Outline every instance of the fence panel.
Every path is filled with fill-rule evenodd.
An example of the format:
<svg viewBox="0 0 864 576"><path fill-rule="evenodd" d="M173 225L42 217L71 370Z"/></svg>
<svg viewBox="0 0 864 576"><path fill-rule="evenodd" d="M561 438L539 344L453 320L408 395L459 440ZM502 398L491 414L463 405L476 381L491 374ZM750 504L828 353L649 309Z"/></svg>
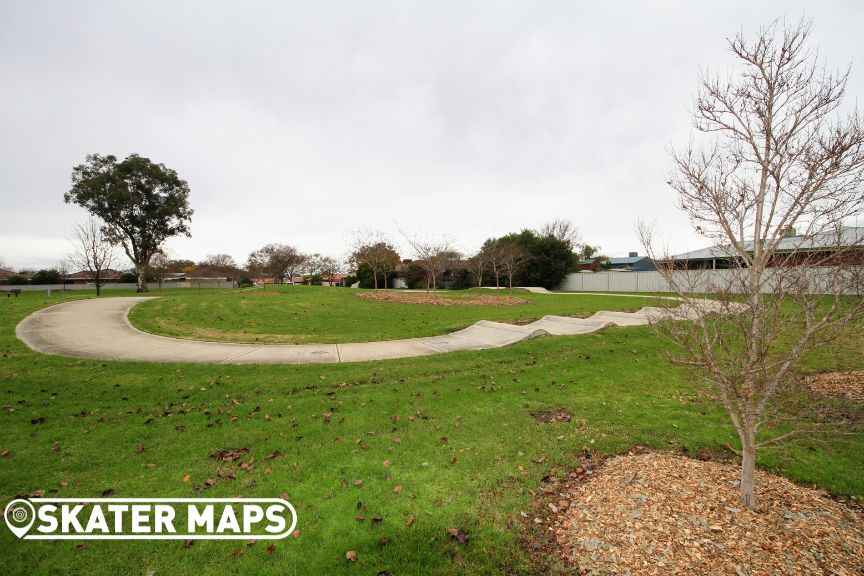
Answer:
<svg viewBox="0 0 864 576"><path fill-rule="evenodd" d="M570 292L636 292L659 293L672 291L662 274L656 271L620 272L572 273L567 275L558 290ZM736 272L731 270L695 270L675 272L677 282L686 282L692 285L695 292L714 292L714 286L726 286L735 279ZM803 275L812 293L828 293L834 276L853 273L848 269L835 267L808 268ZM762 293L773 293L777 284L784 281L784 275L777 272L773 273L769 270L761 290ZM850 289L845 293L851 295L861 295L861 287L857 289Z"/></svg>

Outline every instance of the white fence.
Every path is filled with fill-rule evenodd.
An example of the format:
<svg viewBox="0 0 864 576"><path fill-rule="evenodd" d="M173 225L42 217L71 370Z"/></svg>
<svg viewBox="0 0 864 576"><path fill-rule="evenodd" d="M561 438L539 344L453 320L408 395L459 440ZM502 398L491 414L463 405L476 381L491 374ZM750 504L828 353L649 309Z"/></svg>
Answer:
<svg viewBox="0 0 864 576"><path fill-rule="evenodd" d="M646 292L653 293L673 291L661 273L656 271L620 272L574 273L568 274L557 290L573 292ZM733 270L695 270L691 271L676 271L676 282L693 287L693 292L714 292L718 286L734 286L741 272ZM805 270L810 293L816 294L830 292L825 288L838 274L849 275L853 272L848 268L822 267ZM773 277L770 273L762 288L762 293L773 293L777 282L789 281L787 277L780 275ZM850 289L844 293L851 295L862 295L862 288L860 284Z"/></svg>

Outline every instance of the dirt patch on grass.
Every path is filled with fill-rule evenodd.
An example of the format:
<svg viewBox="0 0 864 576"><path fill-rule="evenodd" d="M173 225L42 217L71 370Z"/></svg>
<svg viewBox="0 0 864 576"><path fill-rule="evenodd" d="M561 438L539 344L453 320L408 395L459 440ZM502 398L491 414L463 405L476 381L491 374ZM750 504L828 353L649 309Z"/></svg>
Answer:
<svg viewBox="0 0 864 576"><path fill-rule="evenodd" d="M650 453L610 458L593 469L579 468L560 482L543 490L548 501L532 522L547 529L553 541L553 548L562 561L582 574L726 574L744 576L759 574L857 574L864 570L864 514L832 499L822 491L806 488L769 473L757 471L757 510L748 511L739 504L737 482L740 468L734 464L695 460L679 455Z"/></svg>
<svg viewBox="0 0 864 576"><path fill-rule="evenodd" d="M360 293L355 295L357 297L376 301L439 306L461 306L484 305L507 305L528 304L530 300L513 296L481 295L460 295L456 297L433 293L413 293L376 291Z"/></svg>
<svg viewBox="0 0 864 576"><path fill-rule="evenodd" d="M806 383L809 388L818 393L834 396L843 397L856 402L864 402L864 371L854 371L850 372L837 372L820 374L807 377Z"/></svg>
<svg viewBox="0 0 864 576"><path fill-rule="evenodd" d="M572 419L572 414L566 411L562 406L558 405L551 409L547 410L532 412L530 414L539 424L546 424L556 422L570 422Z"/></svg>

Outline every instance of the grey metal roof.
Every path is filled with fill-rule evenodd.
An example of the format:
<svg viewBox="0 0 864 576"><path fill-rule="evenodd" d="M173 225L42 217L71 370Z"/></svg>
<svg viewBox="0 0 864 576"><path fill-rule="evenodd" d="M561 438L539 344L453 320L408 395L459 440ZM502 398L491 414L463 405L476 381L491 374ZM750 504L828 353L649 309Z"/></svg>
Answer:
<svg viewBox="0 0 864 576"><path fill-rule="evenodd" d="M636 257L624 257L610 258L611 265L633 264L648 258L647 256L638 256Z"/></svg>
<svg viewBox="0 0 864 576"><path fill-rule="evenodd" d="M807 236L801 235L788 236L781 239L778 248L778 252L786 252L796 250L816 250L828 247L846 247L864 245L864 227L844 227L837 233L824 233ZM737 254L732 247L718 245L673 256L677 260L701 260L717 258L728 258L733 257ZM753 241L746 241L745 248L748 252L752 251Z"/></svg>

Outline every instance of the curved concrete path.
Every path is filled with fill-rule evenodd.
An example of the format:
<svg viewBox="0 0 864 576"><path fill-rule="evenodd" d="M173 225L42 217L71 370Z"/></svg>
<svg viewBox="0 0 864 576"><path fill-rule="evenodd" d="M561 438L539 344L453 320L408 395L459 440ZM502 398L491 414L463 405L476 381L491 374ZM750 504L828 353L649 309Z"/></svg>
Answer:
<svg viewBox="0 0 864 576"><path fill-rule="evenodd" d="M546 316L525 326L487 321L480 321L460 331L439 336L361 343L288 345L223 343L172 338L140 331L129 323L127 313L135 304L151 299L147 297L114 297L73 301L41 309L22 320L16 328L16 335L33 350L48 354L110 360L227 364L295 364L349 362L414 357L463 350L476 350L501 347L541 335L571 335L592 332L611 325L626 326L647 324L651 316L675 310L675 317L687 317L707 311L647 307L633 313L601 311L585 319L557 316Z"/></svg>

